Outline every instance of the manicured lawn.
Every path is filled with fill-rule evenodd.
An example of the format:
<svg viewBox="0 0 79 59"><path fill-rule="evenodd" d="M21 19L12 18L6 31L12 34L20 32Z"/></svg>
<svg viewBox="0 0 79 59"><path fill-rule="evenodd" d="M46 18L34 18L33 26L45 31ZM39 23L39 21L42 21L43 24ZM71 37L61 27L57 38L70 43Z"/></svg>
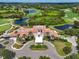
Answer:
<svg viewBox="0 0 79 59"><path fill-rule="evenodd" d="M77 58L79 58L79 54L77 54Z"/></svg>
<svg viewBox="0 0 79 59"><path fill-rule="evenodd" d="M78 14L73 12L71 9L69 9L70 10L65 12L65 16L63 18L67 23L73 23L75 19L74 19L75 18L77 19L79 18ZM65 17L66 16L66 17Z"/></svg>
<svg viewBox="0 0 79 59"><path fill-rule="evenodd" d="M1 34L12 27L11 26L10 24L5 24L7 25L0 26L0 34Z"/></svg>
<svg viewBox="0 0 79 59"><path fill-rule="evenodd" d="M11 25L10 24L6 24L8 25L0 26L0 32L3 31L7 30L11 28Z"/></svg>
<svg viewBox="0 0 79 59"><path fill-rule="evenodd" d="M0 19L0 25L7 23L11 23L9 22L13 20L10 19Z"/></svg>
<svg viewBox="0 0 79 59"><path fill-rule="evenodd" d="M35 44L37 45L32 45L29 47L33 50L47 50L48 48L46 45L42 44Z"/></svg>
<svg viewBox="0 0 79 59"><path fill-rule="evenodd" d="M67 18L71 19L75 17L79 17L78 14L72 12L72 10L69 11L65 13L67 14L64 15L67 15Z"/></svg>
<svg viewBox="0 0 79 59"><path fill-rule="evenodd" d="M65 21L66 23L73 24L75 20L74 19L70 19L68 18L62 17Z"/></svg>
<svg viewBox="0 0 79 59"><path fill-rule="evenodd" d="M60 40L56 40L52 43L55 45L56 49L59 54L59 55L63 56L66 55L63 50L63 48L67 46L67 47L71 47L71 43L62 41Z"/></svg>
<svg viewBox="0 0 79 59"><path fill-rule="evenodd" d="M14 48L19 49L24 45L18 45L16 42L13 46Z"/></svg>
<svg viewBox="0 0 79 59"><path fill-rule="evenodd" d="M61 12L59 11L53 11L46 13L51 16L57 16L61 14Z"/></svg>

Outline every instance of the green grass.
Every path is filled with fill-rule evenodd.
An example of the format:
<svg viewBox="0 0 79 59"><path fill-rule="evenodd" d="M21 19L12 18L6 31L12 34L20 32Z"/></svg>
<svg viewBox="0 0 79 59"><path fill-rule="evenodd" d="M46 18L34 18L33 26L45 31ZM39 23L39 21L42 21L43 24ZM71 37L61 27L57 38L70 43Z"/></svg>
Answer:
<svg viewBox="0 0 79 59"><path fill-rule="evenodd" d="M77 13L73 12L72 9L67 9L70 11L66 11L65 14L66 15L68 16L66 17L71 19L75 17L79 17Z"/></svg>
<svg viewBox="0 0 79 59"><path fill-rule="evenodd" d="M7 23L11 23L9 22L13 20L10 19L0 19L0 25Z"/></svg>
<svg viewBox="0 0 79 59"><path fill-rule="evenodd" d="M0 33L3 32L4 32L12 27L10 26L12 25L8 24L6 25L0 26Z"/></svg>
<svg viewBox="0 0 79 59"><path fill-rule="evenodd" d="M77 54L77 58L79 58L79 54Z"/></svg>
<svg viewBox="0 0 79 59"><path fill-rule="evenodd" d="M11 25L9 23L8 25L0 26L0 31L4 31L10 29L11 27Z"/></svg>
<svg viewBox="0 0 79 59"><path fill-rule="evenodd" d="M56 41L52 42L55 46L57 51L59 54L59 55L64 56L66 55L63 50L63 48L67 46L70 47L72 46L71 43L62 41L60 40L54 40Z"/></svg>
<svg viewBox="0 0 79 59"><path fill-rule="evenodd" d="M60 15L61 12L59 11L53 11L46 13L51 16L56 16Z"/></svg>
<svg viewBox="0 0 79 59"><path fill-rule="evenodd" d="M79 18L79 16L76 12L75 14L71 9L69 9L70 11L65 12L65 15L68 17L63 17L64 20L68 23L73 23L74 21L73 17L74 18Z"/></svg>

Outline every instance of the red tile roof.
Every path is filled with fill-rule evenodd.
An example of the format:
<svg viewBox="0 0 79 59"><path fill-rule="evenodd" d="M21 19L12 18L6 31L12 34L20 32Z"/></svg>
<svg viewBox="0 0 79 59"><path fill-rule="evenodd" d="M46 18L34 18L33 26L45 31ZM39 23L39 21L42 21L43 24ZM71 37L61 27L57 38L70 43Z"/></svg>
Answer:
<svg viewBox="0 0 79 59"><path fill-rule="evenodd" d="M36 33L40 30L41 30L43 34L44 33L48 32L52 35L56 37L58 37L59 36L57 32L54 30L48 29L44 26L33 26L33 28L29 28L21 27L19 29L15 30L9 34L12 36L16 36L20 35L21 38L24 34L27 35L30 33L28 32Z"/></svg>

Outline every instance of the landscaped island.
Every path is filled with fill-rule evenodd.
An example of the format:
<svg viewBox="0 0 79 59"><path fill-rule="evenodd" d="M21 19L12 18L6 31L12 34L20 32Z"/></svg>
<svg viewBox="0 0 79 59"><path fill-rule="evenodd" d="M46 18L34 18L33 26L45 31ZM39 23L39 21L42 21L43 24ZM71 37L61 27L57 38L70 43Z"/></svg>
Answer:
<svg viewBox="0 0 79 59"><path fill-rule="evenodd" d="M33 50L39 50L37 51L42 50L47 50L48 48L46 45L42 44L35 44L37 45L32 45L29 47Z"/></svg>

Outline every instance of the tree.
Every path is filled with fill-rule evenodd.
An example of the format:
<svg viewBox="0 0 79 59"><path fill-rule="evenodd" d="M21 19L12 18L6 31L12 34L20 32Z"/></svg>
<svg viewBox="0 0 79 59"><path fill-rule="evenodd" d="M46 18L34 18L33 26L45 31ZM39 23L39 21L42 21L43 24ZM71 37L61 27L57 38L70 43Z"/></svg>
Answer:
<svg viewBox="0 0 79 59"><path fill-rule="evenodd" d="M74 21L74 23L75 27L79 27L79 21Z"/></svg>
<svg viewBox="0 0 79 59"><path fill-rule="evenodd" d="M14 56L15 58L15 52L11 51L7 49L3 49L2 53L3 59L13 59Z"/></svg>
<svg viewBox="0 0 79 59"><path fill-rule="evenodd" d="M32 59L30 57L22 56L24 57L20 57L17 59Z"/></svg>
<svg viewBox="0 0 79 59"><path fill-rule="evenodd" d="M67 46L63 48L64 53L67 54L71 52L71 47L67 47Z"/></svg>
<svg viewBox="0 0 79 59"><path fill-rule="evenodd" d="M79 35L79 29L73 28L72 29L68 29L64 30L64 34L71 35L71 36L76 35L76 36Z"/></svg>
<svg viewBox="0 0 79 59"><path fill-rule="evenodd" d="M65 59L79 59L79 55L77 54L73 54L71 55L64 58Z"/></svg>
<svg viewBox="0 0 79 59"><path fill-rule="evenodd" d="M46 56L40 56L39 59L50 59L50 57Z"/></svg>
<svg viewBox="0 0 79 59"><path fill-rule="evenodd" d="M77 44L76 48L77 48L79 54L79 37L77 40Z"/></svg>

